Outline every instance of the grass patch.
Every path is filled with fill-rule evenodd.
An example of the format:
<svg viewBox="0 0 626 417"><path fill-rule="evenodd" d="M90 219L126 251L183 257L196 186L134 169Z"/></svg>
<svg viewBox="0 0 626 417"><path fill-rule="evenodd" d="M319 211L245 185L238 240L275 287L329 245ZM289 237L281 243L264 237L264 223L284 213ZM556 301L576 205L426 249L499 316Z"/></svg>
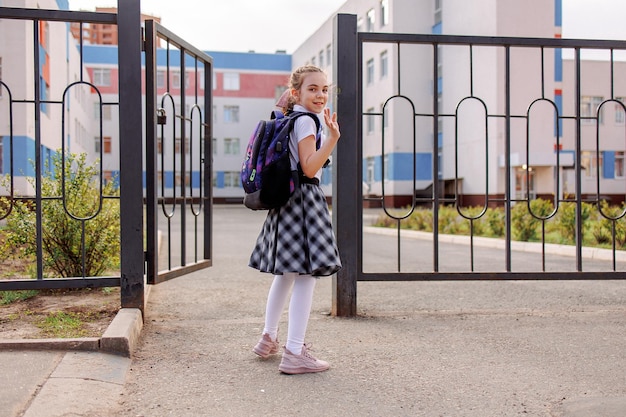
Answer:
<svg viewBox="0 0 626 417"><path fill-rule="evenodd" d="M0 291L0 305L6 305L11 304L15 302L23 301L34 297L38 294L38 290L19 290L15 291Z"/></svg>
<svg viewBox="0 0 626 417"><path fill-rule="evenodd" d="M58 338L76 338L85 336L87 332L85 328L85 318L83 314L79 313L58 311L49 314L45 317L41 318L36 324L46 335Z"/></svg>

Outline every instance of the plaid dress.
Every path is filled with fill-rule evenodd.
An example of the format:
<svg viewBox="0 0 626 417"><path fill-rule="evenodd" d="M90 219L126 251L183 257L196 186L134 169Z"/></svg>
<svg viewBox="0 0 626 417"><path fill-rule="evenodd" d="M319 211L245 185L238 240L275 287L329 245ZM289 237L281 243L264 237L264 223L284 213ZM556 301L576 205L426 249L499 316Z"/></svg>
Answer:
<svg viewBox="0 0 626 417"><path fill-rule="evenodd" d="M280 275L286 272L294 272L316 276L326 276L334 274L341 268L341 264L326 200L322 189L317 185L306 183L302 183L284 206L269 211L251 256L249 266L264 272Z"/></svg>

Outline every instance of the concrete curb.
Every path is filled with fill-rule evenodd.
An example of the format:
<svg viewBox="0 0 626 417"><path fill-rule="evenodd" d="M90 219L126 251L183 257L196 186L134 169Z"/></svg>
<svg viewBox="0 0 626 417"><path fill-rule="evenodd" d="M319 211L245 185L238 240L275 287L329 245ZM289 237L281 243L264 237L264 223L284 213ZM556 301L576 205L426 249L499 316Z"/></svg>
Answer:
<svg viewBox="0 0 626 417"><path fill-rule="evenodd" d="M608 260L613 260L613 251L609 249L582 247L582 256L587 259ZM544 245L546 253L558 255L576 257L576 250L575 246L552 244L548 243ZM498 249L504 249L506 243L503 239L480 237L473 237L473 245ZM512 250L526 252L537 253L541 253L543 245L539 242L527 242L511 241ZM470 236L460 235L451 235L439 234L439 241L444 242L458 244L469 245L471 241ZM432 233L412 230L402 229L401 235L408 238L433 241ZM394 236L397 234L397 229L370 226L366 226L362 229L366 232L381 235ZM626 251L615 250L615 260L619 262L626 262Z"/></svg>
<svg viewBox="0 0 626 417"><path fill-rule="evenodd" d="M140 309L134 308L123 308L117 314L100 339L100 350L104 352L117 354L130 357L139 339L140 334L143 327L143 317Z"/></svg>
<svg viewBox="0 0 626 417"><path fill-rule="evenodd" d="M76 351L100 351L128 357L130 357L138 342L141 331L143 327L143 317L140 309L132 308L122 308L118 312L113 320L104 333L100 338L36 339L5 340L0 340L0 351L15 350L53 350Z"/></svg>

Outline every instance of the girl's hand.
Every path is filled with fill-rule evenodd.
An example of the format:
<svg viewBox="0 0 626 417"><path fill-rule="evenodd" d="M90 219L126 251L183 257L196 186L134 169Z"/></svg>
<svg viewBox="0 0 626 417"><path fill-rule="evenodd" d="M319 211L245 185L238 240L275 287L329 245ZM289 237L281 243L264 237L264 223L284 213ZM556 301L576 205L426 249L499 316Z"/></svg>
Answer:
<svg viewBox="0 0 626 417"><path fill-rule="evenodd" d="M340 132L339 127L337 121L337 115L334 111L331 117L330 108L324 108L324 117L325 123L329 129L329 139L336 141L340 138Z"/></svg>

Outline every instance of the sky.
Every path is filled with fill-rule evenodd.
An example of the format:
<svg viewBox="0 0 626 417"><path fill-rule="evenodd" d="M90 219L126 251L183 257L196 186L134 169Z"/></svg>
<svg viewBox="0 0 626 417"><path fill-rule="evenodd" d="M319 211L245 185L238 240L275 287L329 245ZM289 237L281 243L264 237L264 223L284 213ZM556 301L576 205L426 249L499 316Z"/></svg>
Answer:
<svg viewBox="0 0 626 417"><path fill-rule="evenodd" d="M201 50L220 51L273 53L277 50L284 50L292 54L322 23L336 12L345 0L142 0L142 12L159 16L162 25ZM626 39L626 0L563 0L563 38L608 39ZM96 6L117 6L117 0L70 0L70 9L75 10L95 10Z"/></svg>

